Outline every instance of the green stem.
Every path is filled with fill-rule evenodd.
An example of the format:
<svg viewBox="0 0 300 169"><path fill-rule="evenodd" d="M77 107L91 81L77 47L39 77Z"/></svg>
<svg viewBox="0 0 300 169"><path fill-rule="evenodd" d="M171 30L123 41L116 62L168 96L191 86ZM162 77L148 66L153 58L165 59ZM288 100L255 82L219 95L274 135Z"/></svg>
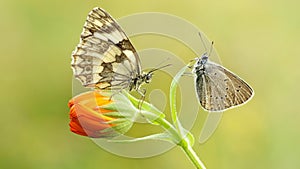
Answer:
<svg viewBox="0 0 300 169"><path fill-rule="evenodd" d="M171 84L170 87L170 104L171 116L173 123L178 130L180 127L180 122L179 124L178 118L176 106L176 92L178 84L180 78L187 68L187 66L186 66L182 68L176 75L173 79Z"/></svg>
<svg viewBox="0 0 300 169"><path fill-rule="evenodd" d="M192 148L185 140L182 140L181 144L178 146L182 146L181 147L192 162L197 168L198 169L206 169L205 165L203 163Z"/></svg>
<svg viewBox="0 0 300 169"><path fill-rule="evenodd" d="M183 149L187 156L196 167L198 169L206 169L206 168L203 163L192 148L190 144L190 142L183 138L182 137L178 130L170 123L165 119L163 118L159 118L155 120L158 124L159 124L167 131L172 135L172 139L174 139L174 143L181 147Z"/></svg>
<svg viewBox="0 0 300 169"><path fill-rule="evenodd" d="M162 127L169 133L172 135L172 139L175 144L179 144L181 141L181 136L173 125L168 121L164 118L158 118L154 121L157 123Z"/></svg>
<svg viewBox="0 0 300 169"><path fill-rule="evenodd" d="M189 66L186 66L179 72L173 80L170 89L170 95L171 115L173 124L166 120L164 114L160 110L156 108L152 105L146 102L143 102L142 107L143 115L150 121L158 124L165 129L165 131L169 133L172 141L183 149L188 158L190 159L197 169L206 169L206 168L195 152L192 148L191 143L192 145L194 141L189 138L190 133L185 131L183 127L181 125L178 119L176 108L176 92L178 81L181 76L187 68ZM134 105L137 106L139 102L140 101L127 93L128 98L129 98ZM151 113L146 113L149 112Z"/></svg>
<svg viewBox="0 0 300 169"><path fill-rule="evenodd" d="M186 70L190 65L191 64L188 64L179 71L173 79L170 86L170 105L171 117L174 125L177 129L178 130L180 135L182 136L185 135L180 122L178 118L178 114L176 106L177 105L176 100L176 92L179 80Z"/></svg>

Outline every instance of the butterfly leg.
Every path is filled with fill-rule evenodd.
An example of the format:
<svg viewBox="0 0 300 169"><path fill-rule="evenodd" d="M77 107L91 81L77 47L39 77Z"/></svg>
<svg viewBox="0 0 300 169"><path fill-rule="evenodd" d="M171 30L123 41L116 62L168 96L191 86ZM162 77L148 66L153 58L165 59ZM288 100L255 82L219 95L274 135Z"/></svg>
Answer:
<svg viewBox="0 0 300 169"><path fill-rule="evenodd" d="M185 72L181 75L184 76L194 77L194 74L190 72Z"/></svg>
<svg viewBox="0 0 300 169"><path fill-rule="evenodd" d="M113 92L110 97L109 100L110 102L112 99L112 97L121 92L122 92L123 89L119 89L119 90Z"/></svg>
<svg viewBox="0 0 300 169"><path fill-rule="evenodd" d="M116 89L112 90L111 89L112 93L109 99L110 100L112 100L112 97L119 93L120 93L124 90L122 89L126 89L126 87L123 87L121 88Z"/></svg>
<svg viewBox="0 0 300 169"><path fill-rule="evenodd" d="M140 89L136 91L138 91L138 92L141 96L138 106L138 109L141 110L142 105L145 100L146 90L147 89Z"/></svg>

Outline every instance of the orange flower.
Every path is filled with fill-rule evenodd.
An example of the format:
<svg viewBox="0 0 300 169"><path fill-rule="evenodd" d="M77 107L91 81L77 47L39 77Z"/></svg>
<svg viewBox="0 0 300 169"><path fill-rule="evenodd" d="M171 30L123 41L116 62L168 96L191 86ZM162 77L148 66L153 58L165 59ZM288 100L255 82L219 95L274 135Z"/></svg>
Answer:
<svg viewBox="0 0 300 169"><path fill-rule="evenodd" d="M132 120L125 115L120 113L117 109L113 108L116 104L117 100L110 100L110 97L102 95L96 91L91 91L76 96L69 101L68 105L70 109L70 121L69 125L71 131L77 134L90 137L97 138L111 137L122 134L126 132L131 128L132 124ZM109 105L115 105L112 107Z"/></svg>

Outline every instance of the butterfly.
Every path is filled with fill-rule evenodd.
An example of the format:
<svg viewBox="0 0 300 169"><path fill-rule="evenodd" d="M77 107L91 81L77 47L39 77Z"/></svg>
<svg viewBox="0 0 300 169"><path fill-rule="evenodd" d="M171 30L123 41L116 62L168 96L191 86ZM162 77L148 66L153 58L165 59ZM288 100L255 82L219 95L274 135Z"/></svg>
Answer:
<svg viewBox="0 0 300 169"><path fill-rule="evenodd" d="M152 77L152 73L157 69L153 69L147 73L143 73L141 70L141 64L140 59L135 49L128 38L125 33L115 20L106 11L96 6L88 15L81 34L80 42L72 54L72 60L71 64L75 78L79 80L85 87L91 87L97 89L103 89L120 90L124 89L140 91L139 89L142 84L151 82Z"/></svg>
<svg viewBox="0 0 300 169"><path fill-rule="evenodd" d="M245 81L235 74L222 66L213 62L209 60L211 49L209 53L203 53L201 57L197 58L193 68L193 72L195 76L194 80L197 97L202 107L206 110L210 112L214 112L223 111L230 108L240 105L247 102L254 94L253 89ZM205 48L206 48L200 33L199 35Z"/></svg>

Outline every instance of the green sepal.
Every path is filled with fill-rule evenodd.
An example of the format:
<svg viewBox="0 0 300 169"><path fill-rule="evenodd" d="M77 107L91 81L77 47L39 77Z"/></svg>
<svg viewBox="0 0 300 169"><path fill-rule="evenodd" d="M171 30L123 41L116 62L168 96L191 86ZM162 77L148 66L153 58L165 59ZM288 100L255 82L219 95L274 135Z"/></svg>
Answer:
<svg viewBox="0 0 300 169"><path fill-rule="evenodd" d="M166 133L161 133L150 135L144 137L136 138L128 140L108 140L109 142L124 143L131 143L140 141L149 140L159 140L171 142L173 143L172 137L169 135L171 134L169 134L165 132Z"/></svg>
<svg viewBox="0 0 300 169"><path fill-rule="evenodd" d="M124 134L131 128L133 123L127 120L116 120L112 121L106 123L108 124L116 124L116 125L102 130L99 132L104 133L106 134L104 135L108 134L109 138L110 137L114 136L112 137L118 136Z"/></svg>
<svg viewBox="0 0 300 169"><path fill-rule="evenodd" d="M109 112L107 113L103 113L105 116L113 118L130 118L131 116L132 115L118 112Z"/></svg>

